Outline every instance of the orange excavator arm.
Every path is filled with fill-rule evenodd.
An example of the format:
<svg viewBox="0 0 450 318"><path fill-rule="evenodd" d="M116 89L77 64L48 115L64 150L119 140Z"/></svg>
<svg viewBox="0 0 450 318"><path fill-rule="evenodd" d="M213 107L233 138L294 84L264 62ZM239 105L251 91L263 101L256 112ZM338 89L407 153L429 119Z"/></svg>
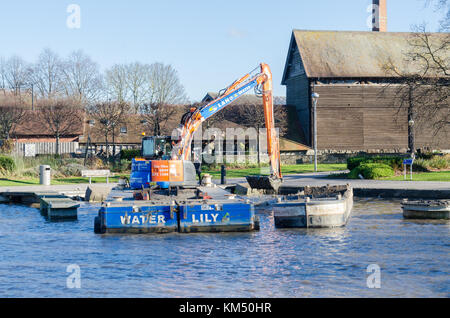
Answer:
<svg viewBox="0 0 450 318"><path fill-rule="evenodd" d="M242 96L252 88L260 88L262 92L263 104L267 134L267 145L271 168L271 178L280 180L282 179L280 157L279 140L277 136L275 127L272 88L273 90L272 75L270 68L267 64L261 63L259 68L260 70L257 74L253 75L249 73L234 82L229 86L215 99L206 105L196 110L186 122L186 123L179 128L179 141L172 151L172 159L177 160L189 160L191 145L195 131L200 127L201 123L223 109Z"/></svg>
<svg viewBox="0 0 450 318"><path fill-rule="evenodd" d="M264 111L265 119L265 124L267 132L267 140L268 154L270 159L271 169L271 174L281 179L282 178L281 169L281 164L279 142L275 127L274 113L273 98L273 88L272 75L269 66L266 64L261 64L262 73L265 74L265 79L262 83L262 94Z"/></svg>

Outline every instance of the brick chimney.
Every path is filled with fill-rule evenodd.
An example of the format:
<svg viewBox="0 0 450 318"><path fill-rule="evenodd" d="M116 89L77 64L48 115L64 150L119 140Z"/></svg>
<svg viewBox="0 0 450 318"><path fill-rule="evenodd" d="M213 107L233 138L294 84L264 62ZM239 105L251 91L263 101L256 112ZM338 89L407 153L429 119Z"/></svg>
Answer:
<svg viewBox="0 0 450 318"><path fill-rule="evenodd" d="M387 32L387 6L386 1L388 0L373 0L373 26L372 31L379 32Z"/></svg>

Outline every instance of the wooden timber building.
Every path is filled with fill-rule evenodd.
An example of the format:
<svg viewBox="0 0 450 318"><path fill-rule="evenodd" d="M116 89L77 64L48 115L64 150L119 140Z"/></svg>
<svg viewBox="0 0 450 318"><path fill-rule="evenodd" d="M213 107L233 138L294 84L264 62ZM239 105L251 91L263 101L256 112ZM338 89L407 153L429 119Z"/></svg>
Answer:
<svg viewBox="0 0 450 318"><path fill-rule="evenodd" d="M395 85L387 86L392 80L385 70L385 65L391 60L397 68L407 67L404 54L408 49L408 38L412 33L368 32L324 31L311 31L293 30L282 80L282 84L286 86L286 104L296 108L305 140L301 142L312 147L313 143L313 107L311 95L314 91L320 95L317 106L317 145L319 150L382 152L405 152L408 147L408 118L406 109L399 109L395 101ZM449 125L434 137L430 123L416 128L416 148L450 149ZM431 36L439 37L443 35L434 32Z"/></svg>

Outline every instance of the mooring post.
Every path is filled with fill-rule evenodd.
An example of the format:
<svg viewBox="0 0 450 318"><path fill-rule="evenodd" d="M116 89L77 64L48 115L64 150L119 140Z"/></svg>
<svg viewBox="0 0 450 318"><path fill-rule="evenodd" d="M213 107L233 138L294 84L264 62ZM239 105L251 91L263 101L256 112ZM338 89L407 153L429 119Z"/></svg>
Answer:
<svg viewBox="0 0 450 318"><path fill-rule="evenodd" d="M221 165L221 184L224 185L226 184L226 167L225 165Z"/></svg>

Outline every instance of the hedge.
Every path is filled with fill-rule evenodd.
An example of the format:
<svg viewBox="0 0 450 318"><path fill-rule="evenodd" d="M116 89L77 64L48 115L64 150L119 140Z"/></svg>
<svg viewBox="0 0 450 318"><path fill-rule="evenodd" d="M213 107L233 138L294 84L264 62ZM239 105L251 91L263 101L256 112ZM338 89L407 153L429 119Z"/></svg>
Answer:
<svg viewBox="0 0 450 318"><path fill-rule="evenodd" d="M394 176L394 170L391 166L381 163L363 163L356 167L349 173L348 177L352 179L358 179L360 174L366 179L375 179Z"/></svg>
<svg viewBox="0 0 450 318"><path fill-rule="evenodd" d="M122 149L120 153L120 159L123 160L132 160L133 158L140 157L141 155L141 150L139 149Z"/></svg>
<svg viewBox="0 0 450 318"><path fill-rule="evenodd" d="M5 156L0 156L0 173L3 171L9 172L13 172L16 168L16 165L14 161L11 157Z"/></svg>
<svg viewBox="0 0 450 318"><path fill-rule="evenodd" d="M351 171L362 164L379 163L384 164L389 166L393 169L396 170L400 170L402 169L403 157L397 156L385 156L365 157L360 156L358 157L347 158L347 168Z"/></svg>

